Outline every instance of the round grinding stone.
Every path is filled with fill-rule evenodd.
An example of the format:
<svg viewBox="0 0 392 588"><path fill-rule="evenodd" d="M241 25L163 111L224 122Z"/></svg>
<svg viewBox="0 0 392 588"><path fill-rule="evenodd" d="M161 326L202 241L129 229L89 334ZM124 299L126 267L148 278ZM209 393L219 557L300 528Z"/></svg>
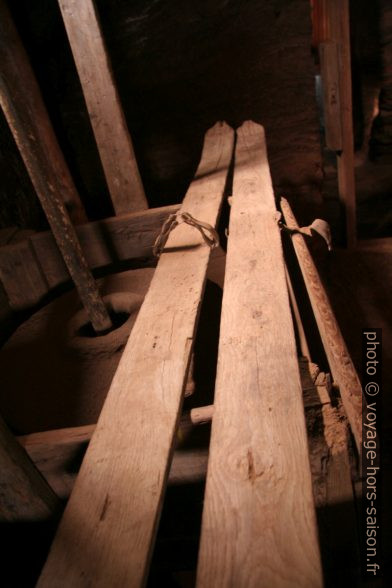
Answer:
<svg viewBox="0 0 392 588"><path fill-rule="evenodd" d="M38 311L17 329L0 351L0 370L2 382L0 393L0 403L2 415L15 433L22 434L51 429L96 423L98 417L123 350L153 275L155 269L145 268L112 275L98 281L101 293L116 325L114 330L104 335L94 336L85 311L81 306L76 290L65 294Z"/></svg>

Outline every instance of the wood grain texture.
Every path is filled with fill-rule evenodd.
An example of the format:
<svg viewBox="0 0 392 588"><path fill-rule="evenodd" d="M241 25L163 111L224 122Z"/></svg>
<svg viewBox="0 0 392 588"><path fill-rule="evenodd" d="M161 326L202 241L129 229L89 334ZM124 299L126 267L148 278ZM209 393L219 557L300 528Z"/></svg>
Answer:
<svg viewBox="0 0 392 588"><path fill-rule="evenodd" d="M44 477L50 486L61 499L68 499L70 495L76 479L80 463L95 429L95 425L82 426L35 433L17 437L18 441L26 451L38 470ZM168 478L168 485L175 484L187 484L205 479L207 469L208 453L207 447L174 451ZM189 430L189 414L188 414L183 426L180 422L179 433Z"/></svg>
<svg viewBox="0 0 392 588"><path fill-rule="evenodd" d="M328 297L306 243L303 235L299 233L292 233L291 237L307 290L331 371L334 379L339 387L343 403L359 453L361 449L362 435L362 407L363 397L361 384L329 301ZM294 228L298 228L298 224L289 204L286 199L281 198L281 208L287 225Z"/></svg>
<svg viewBox="0 0 392 588"><path fill-rule="evenodd" d="M77 224L87 220L85 212L60 148L43 101L42 96L26 53L13 23L6 5L5 0L1 0L0 5L0 103L3 110L36 192L40 193L43 189L47 191L55 191L58 197L64 204L73 222Z"/></svg>
<svg viewBox="0 0 392 588"><path fill-rule="evenodd" d="M148 207L132 143L113 78L110 62L104 43L97 13L93 0L59 0L59 4L78 72L105 175L114 208L117 214L140 210Z"/></svg>
<svg viewBox="0 0 392 588"><path fill-rule="evenodd" d="M337 151L342 151L342 136L341 113L340 94L338 50L337 43L333 41L325 41L319 44L320 66L322 74L323 94L323 98L325 125L325 137L326 145L330 150Z"/></svg>
<svg viewBox="0 0 392 588"><path fill-rule="evenodd" d="M90 321L97 332L105 331L111 327L111 320L102 301L83 254L65 204L70 197L74 203L77 195L49 122L38 87L35 81L26 55L6 5L0 0L0 46L1 50L0 71L0 103L16 143L23 159L65 263L78 291L81 301L88 313Z"/></svg>
<svg viewBox="0 0 392 588"><path fill-rule="evenodd" d="M39 302L54 288L69 281L70 276L51 231L45 231L33 235L24 241L0 248L0 280L8 297L10 306L15 310L21 310L32 307ZM178 204L135 213L131 213L77 226L76 233L85 257L90 268L95 269L132 259L152 256L152 246L163 224L169 215L180 209Z"/></svg>
<svg viewBox="0 0 392 588"><path fill-rule="evenodd" d="M56 511L59 506L59 500L33 463L26 452L14 437L0 416L0 522L31 522L49 519Z"/></svg>
<svg viewBox="0 0 392 588"><path fill-rule="evenodd" d="M214 409L197 581L197 587L316 587L322 584L318 544L301 388L292 321L290 313L281 242L275 217L276 213L267 157L263 127L247 121L238 131L235 168L220 335Z"/></svg>
<svg viewBox="0 0 392 588"><path fill-rule="evenodd" d="M338 170L338 181L339 195L345 214L346 239L348 248L356 245L356 204L354 158L353 114L352 107L352 85L351 62L350 29L350 15L349 0L328 0L325 4L326 16L328 23L327 29L330 40L337 44L338 51L339 84L340 106L340 114L342 134L342 152L337 156Z"/></svg>
<svg viewBox="0 0 392 588"><path fill-rule="evenodd" d="M142 586L145 582L172 454L174 437L178 420L210 252L198 231L184 224L176 228L169 238L123 354L71 496L38 584L41 588L72 587ZM202 158L196 176L185 197L181 210L215 227L220 209L233 145L233 131L226 125L217 124L206 135Z"/></svg>

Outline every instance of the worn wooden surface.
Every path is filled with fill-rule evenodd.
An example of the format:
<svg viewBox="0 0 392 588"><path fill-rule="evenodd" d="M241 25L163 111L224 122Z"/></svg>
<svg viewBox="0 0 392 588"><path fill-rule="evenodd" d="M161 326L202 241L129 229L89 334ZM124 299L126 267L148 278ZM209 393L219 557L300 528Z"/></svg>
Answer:
<svg viewBox="0 0 392 588"><path fill-rule="evenodd" d="M55 191L58 197L65 205L70 216L75 224L87 221L83 207L56 138L37 83L26 53L11 19L5 0L1 0L0 5L0 102L5 115L25 164L31 180L37 193L43 190Z"/></svg>
<svg viewBox="0 0 392 588"><path fill-rule="evenodd" d="M63 499L68 499L74 484L83 457L89 442L95 429L95 424L51 430L23 435L16 438L25 449L36 466L59 497ZM202 480L206 477L208 457L208 450L203 447L174 450L167 484L184 484ZM330 381L328 374L323 374L316 365L311 363L305 358L300 358L299 363L304 406L306 410L329 403ZM177 436L179 442L193 430L195 425L201 425L211 422L213 415L213 404L194 408L181 415Z"/></svg>
<svg viewBox="0 0 392 588"><path fill-rule="evenodd" d="M332 374L339 388L345 410L354 436L358 451L360 452L362 436L362 387L328 298L310 253L307 247L304 236L298 232L291 235L293 244L306 286L309 297ZM289 204L286 199L281 198L281 208L287 225L294 228L298 228L298 224Z"/></svg>
<svg viewBox="0 0 392 588"><path fill-rule="evenodd" d="M53 588L57 586L141 586L145 581L170 463L197 318L203 290L210 251L197 231L187 225L180 225L170 236L159 262L150 287L124 351L82 466L38 585ZM202 158L196 175L183 202L182 209L196 218L215 226L221 205L233 144L233 131L226 125L218 124L206 134Z"/></svg>
<svg viewBox="0 0 392 588"><path fill-rule="evenodd" d="M322 584L319 554L301 389L292 321L290 313L283 258L263 130L259 125L247 122L239 129L238 134L221 325L211 442L198 569L197 587L223 586L316 587Z"/></svg>
<svg viewBox="0 0 392 588"><path fill-rule="evenodd" d="M95 425L82 426L35 433L17 437L18 441L26 451L35 465L59 497L63 499L68 499L74 485L80 465L82 459L95 429ZM189 483L204 479L207 471L208 449L204 448L193 448L174 452L168 478L168 484L182 484ZM211 421L211 407L201 407L201 411L194 409L195 413L193 418L192 412L181 417L178 438L195 424L202 424L206 421L205 416L206 411ZM201 413L205 418L198 420Z"/></svg>
<svg viewBox="0 0 392 588"><path fill-rule="evenodd" d="M0 278L11 306L15 310L22 310L38 303L54 288L69 281L69 273L51 232L47 231L32 235L19 243L0 247ZM85 257L90 268L94 269L133 259L152 256L152 245L167 217L179 209L179 205L170 206L147 210L139 213L131 213L77 226L76 233Z"/></svg>
<svg viewBox="0 0 392 588"><path fill-rule="evenodd" d="M30 522L46 520L56 513L59 502L58 498L33 463L26 452L18 442L0 416L0 522Z"/></svg>
<svg viewBox="0 0 392 588"><path fill-rule="evenodd" d="M339 7L339 22L340 26L336 32L336 39L341 47L339 67L340 75L340 95L342 119L342 153L338 157L338 174L339 194L345 208L346 234L347 246L351 247L355 246L357 235L356 204L355 174L354 165L354 145L353 122L352 95L352 80L350 34L350 13L349 0L334 0Z"/></svg>
<svg viewBox="0 0 392 588"><path fill-rule="evenodd" d="M337 43L333 41L325 41L319 44L320 65L322 76L325 131L325 137L326 145L329 149L340 152L342 149L342 134L341 115L339 65L339 56Z"/></svg>
<svg viewBox="0 0 392 588"><path fill-rule="evenodd" d="M347 247L355 247L356 239L356 204L354 158L353 112L352 107L352 80L350 34L350 13L349 0L327 0L325 4L326 31L328 36L328 40L336 42L338 49L339 86L341 127L342 133L342 152L337 156L338 172L338 183L339 195L344 213Z"/></svg>
<svg viewBox="0 0 392 588"><path fill-rule="evenodd" d="M75 203L76 193L67 169L46 114L38 87L35 81L26 55L5 3L1 0L0 5L0 35L1 51L0 74L0 102L6 118L25 164L65 263L78 291L80 298L88 313L92 324L97 332L111 328L111 320L102 301L82 252L65 204L72 197Z"/></svg>
<svg viewBox="0 0 392 588"><path fill-rule="evenodd" d="M114 208L117 214L140 210L148 207L131 140L113 77L109 58L102 35L94 0L59 0L59 4L77 68L105 175Z"/></svg>

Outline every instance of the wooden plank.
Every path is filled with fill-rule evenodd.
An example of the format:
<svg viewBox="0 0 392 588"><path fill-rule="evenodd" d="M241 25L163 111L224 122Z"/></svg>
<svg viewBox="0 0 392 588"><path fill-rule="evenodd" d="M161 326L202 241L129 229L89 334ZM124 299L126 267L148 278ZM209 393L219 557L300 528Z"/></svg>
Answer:
<svg viewBox="0 0 392 588"><path fill-rule="evenodd" d="M330 368L334 379L339 387L343 403L355 440L359 455L361 451L362 435L362 404L363 400L362 387L341 332L327 295L307 246L303 235L299 233L292 233L291 237L318 327ZM289 204L286 199L281 198L281 207L287 226L298 229L298 224Z"/></svg>
<svg viewBox="0 0 392 588"><path fill-rule="evenodd" d="M356 220L356 202L354 156L353 113L352 108L352 87L350 33L350 17L349 0L333 0L338 3L340 8L339 19L340 28L338 41L341 47L340 56L340 88L342 136L342 153L337 157L338 165L338 176L339 194L345 209L346 236L347 246L351 248L355 246L357 237Z"/></svg>
<svg viewBox="0 0 392 588"><path fill-rule="evenodd" d="M9 303L14 310L22 310L33 306L39 302L54 288L69 281L70 275L50 230L32 235L29 239L18 244L0 247L0 279L7 294ZM152 246L163 224L169 215L179 210L179 204L163 207L106 219L82 225L76 227L76 233L89 267L94 269L133 259L152 256Z"/></svg>
<svg viewBox="0 0 392 588"><path fill-rule="evenodd" d="M59 506L59 500L16 439L9 430L2 418L0 416L0 522L31 522L49 519L57 510Z"/></svg>
<svg viewBox="0 0 392 588"><path fill-rule="evenodd" d="M341 111L339 81L339 65L337 44L332 41L326 41L319 44L320 64L322 74L323 96L325 127L325 136L326 146L331 150L338 152L342 150L342 136Z"/></svg>
<svg viewBox="0 0 392 588"><path fill-rule="evenodd" d="M105 46L95 5L93 0L58 0L79 75L91 122L102 163L107 183L115 211L118 214L144 209L148 207L131 140L114 81L109 58Z"/></svg>
<svg viewBox="0 0 392 588"><path fill-rule="evenodd" d="M352 103L351 55L350 38L350 19L349 0L328 0L325 4L326 17L328 21L327 32L330 40L336 43L338 50L339 84L341 129L342 129L342 152L337 156L338 170L338 181L339 195L344 212L345 218L346 239L348 247L354 247L356 242L356 204L355 185L354 152L353 120Z"/></svg>
<svg viewBox="0 0 392 588"><path fill-rule="evenodd" d="M38 469L61 499L68 499L76 479L80 464L93 433L96 425L85 425L34 433L17 437L19 443L23 446ZM174 451L168 479L168 485L190 483L205 479L207 469L208 451L203 448ZM302 391L305 409L319 407L330 402L330 382L327 374L323 374L315 364L310 364L307 359L301 358L299 362ZM180 440L187 436L195 425L201 425L211 422L213 415L213 404L194 408L182 414L176 438Z"/></svg>
<svg viewBox="0 0 392 588"><path fill-rule="evenodd" d="M26 53L8 11L5 1L0 0L0 102L8 121L32 182L37 193L41 190L41 186L49 186L64 203L72 220L76 224L81 223L87 220L82 204L57 141L37 83ZM19 118L19 124L14 124L15 118ZM11 113L7 114L10 109Z"/></svg>
<svg viewBox="0 0 392 588"><path fill-rule="evenodd" d="M17 437L18 440L38 469L56 493L62 499L69 499L79 469L80 463L95 429L96 424L34 433ZM194 448L196 449L174 451L167 484L179 484L190 483L204 479L207 471L208 449L204 448ZM183 438L194 425L203 424L211 420L212 407L200 407L181 417L177 438Z"/></svg>
<svg viewBox="0 0 392 588"><path fill-rule="evenodd" d="M145 582L166 483L194 336L195 325L200 305L210 251L198 231L187 225L180 225L170 236L122 356L93 436L38 585L53 588L93 585L97 587L140 586ZM220 208L233 144L233 131L226 125L218 124L207 133L201 161L196 176L185 197L181 210L215 227Z"/></svg>
<svg viewBox="0 0 392 588"><path fill-rule="evenodd" d="M197 587L259 586L278 587L314 587L322 585L320 562L300 379L286 283L283 256L266 151L263 127L247 121L238 131L223 303L212 431L197 579Z"/></svg>

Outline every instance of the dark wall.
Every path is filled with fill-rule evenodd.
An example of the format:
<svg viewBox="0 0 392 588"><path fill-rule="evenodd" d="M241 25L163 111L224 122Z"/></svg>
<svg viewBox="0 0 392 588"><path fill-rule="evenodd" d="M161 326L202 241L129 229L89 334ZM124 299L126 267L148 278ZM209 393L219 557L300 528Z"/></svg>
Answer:
<svg viewBox="0 0 392 588"><path fill-rule="evenodd" d="M200 154L204 132L217 120L224 119L234 126L249 118L265 124L273 178L278 192L293 193L318 202L321 167L318 125L314 89L314 67L310 49L311 37L309 0L218 0L212 1L174 0L96 0L116 79L150 204L156 206L180 201L195 171ZM113 214L79 83L56 0L12 0L9 4L40 83L52 120L90 218L98 218ZM18 158L6 133L2 133L0 144L2 223L38 227L41 219L35 196L21 164L8 164Z"/></svg>

